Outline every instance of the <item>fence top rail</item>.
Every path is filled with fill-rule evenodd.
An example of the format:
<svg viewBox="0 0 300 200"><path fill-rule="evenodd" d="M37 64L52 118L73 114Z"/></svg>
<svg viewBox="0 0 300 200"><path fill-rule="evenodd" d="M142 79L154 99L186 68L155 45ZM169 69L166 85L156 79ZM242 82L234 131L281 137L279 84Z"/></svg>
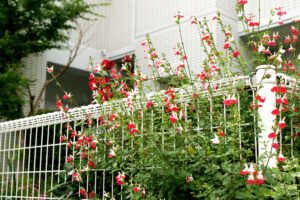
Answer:
<svg viewBox="0 0 300 200"><path fill-rule="evenodd" d="M16 131L28 129L38 127L51 125L69 122L73 121L77 121L86 119L88 113L90 118L94 119L100 116L104 112L110 112L113 107L117 107L125 99L120 99L113 102L106 102L101 105L97 104L79 107L71 109L68 113L73 117L66 118L62 117L62 113L57 111L52 113L45 114L9 121L0 123L0 133ZM200 82L195 84L194 86L189 86L184 89L180 88L173 89L180 95L180 101L185 101L191 97L190 94L193 94L195 92L203 97L211 96L217 96L226 95L228 92L228 88L236 84L241 81L243 81L245 86L256 90L255 80L254 82L250 76L238 76L236 77L226 78L219 80L210 82L210 87L215 88L217 84L219 88L218 90L214 90L213 95L206 91L208 90L203 90L203 86ZM283 85L287 87L287 89L300 89L299 83L294 79L289 77L284 74L277 73L277 77L283 79ZM166 91L161 89L161 91L148 94L147 97L152 99L154 106L160 101L156 101L157 96L162 94ZM148 102L143 102L139 104L139 108L140 107ZM136 96L136 100L140 98L139 96Z"/></svg>
<svg viewBox="0 0 300 200"><path fill-rule="evenodd" d="M52 113L45 114L29 117L11 121L4 122L0 123L0 133L18 131L33 128L63 123L82 120L86 119L88 112L90 118L94 119L98 117L104 112L110 112L115 105L119 105L125 99L115 100L113 103L107 102L101 105L97 104L79 107L70 109L68 113L71 117L67 118L62 117L62 113L57 111ZM228 93L226 89L232 85L234 85L240 81L244 81L246 86L251 86L252 84L249 76L240 76L236 77L233 77L210 82L210 87L214 89L217 84L219 86L219 90L215 92L211 95L216 96L224 95ZM180 100L184 102L187 98L185 97L191 97L188 95L196 92L204 97L210 95L208 92L203 90L203 85L197 83L194 87L190 86L184 89L178 88L173 89L181 96ZM154 106L158 101L155 100L156 96L163 94L166 90L161 90L161 91L148 94L147 97L152 99ZM138 95L135 99L139 99ZM144 104L139 104L140 106ZM144 102L145 104L148 102Z"/></svg>

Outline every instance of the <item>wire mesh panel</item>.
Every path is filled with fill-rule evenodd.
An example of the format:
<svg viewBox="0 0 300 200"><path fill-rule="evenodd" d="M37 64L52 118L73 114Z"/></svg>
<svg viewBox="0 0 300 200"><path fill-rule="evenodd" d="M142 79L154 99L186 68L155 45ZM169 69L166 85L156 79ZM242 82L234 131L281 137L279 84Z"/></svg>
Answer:
<svg viewBox="0 0 300 200"><path fill-rule="evenodd" d="M258 119L250 105L254 102L256 89L251 83L250 77L236 77L211 83L211 88L220 87L210 93L200 87L196 89L199 98L193 98L193 93L195 89L191 87L184 90L175 90L180 96L175 104L181 107L183 112L179 114L178 118L184 117L185 121L189 123L190 127L185 127L182 123L169 130L162 122L170 121L169 116L165 115L166 108L158 103L162 101L156 93L150 94L153 104L153 109L149 110L142 109L148 102L135 101L135 110L124 111L120 106L121 100L101 105L94 105L72 109L69 113L70 117L65 118L58 112L8 122L0 123L0 160L0 195L1 199L56 199L49 190L55 186L69 180L65 173L67 169L65 164L70 156L79 156L82 166L79 170L85 170L85 166L94 158L88 148L86 154L76 155L76 145L68 146L70 142L75 145L77 140L71 135L88 133L97 135L102 148L95 151L107 152L110 139L121 145L115 148L127 149L131 150L133 156L136 155L137 142L142 146L154 145L164 150L176 150L179 142L187 147L189 143L212 138L216 135L229 136L221 139L226 143L229 137L237 141L236 151L238 159L246 162L257 163L258 154L257 149L257 123ZM115 178L117 172L113 172L111 167L103 164L102 168L93 168L85 175L81 177L86 185L82 186L96 193L100 198L104 199L105 194L109 193L117 199L124 199L121 186L117 185ZM128 112L136 121L136 127L140 130L137 135L138 141L134 141L133 137L126 140L124 136L126 127L120 127L119 132L115 132L111 135L107 135L105 130L101 125L100 116L111 114L113 108L121 112ZM237 100L237 112L233 112L223 103L228 97L229 90ZM87 120L87 115L97 125L89 128L82 122ZM237 121L236 127L228 123L228 119ZM229 88L233 84L237 84L241 82L242 87ZM290 120L291 126L291 135L296 131L292 128L293 120ZM82 185L78 184L78 196ZM289 144L293 149L293 139ZM64 135L68 140L61 140ZM158 94L164 94L163 90ZM181 131L185 134L177 134ZM72 165L70 170L72 174Z"/></svg>

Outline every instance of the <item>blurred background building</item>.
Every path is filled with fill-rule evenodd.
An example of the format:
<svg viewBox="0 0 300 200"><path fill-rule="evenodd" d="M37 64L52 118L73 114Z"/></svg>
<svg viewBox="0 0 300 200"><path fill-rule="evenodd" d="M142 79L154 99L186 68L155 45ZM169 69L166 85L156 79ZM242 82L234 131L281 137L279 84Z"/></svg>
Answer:
<svg viewBox="0 0 300 200"><path fill-rule="evenodd" d="M90 56L94 58L95 63L100 62L104 59L117 60L128 54L130 55L135 54L137 59L137 63L142 69L145 74L149 74L148 61L144 59L145 55L143 48L140 44L145 40L145 36L148 32L159 54L166 53L168 59L175 67L178 63L178 58L175 58L173 47L180 41L178 30L178 25L174 23L174 16L179 10L184 17L182 21L181 27L187 55L192 69L195 73L201 71L201 66L204 59L205 55L200 45L200 38L196 27L191 25L190 16L195 16L200 19L205 17L210 20L220 11L223 22L232 26L232 33L236 40L240 39L243 35L243 28L238 20L238 15L236 11L236 0L212 0L208 1L200 0L109 0L104 1L95 0L97 2L108 2L112 5L98 8L97 12L107 17L105 18L100 18L94 21L83 21L79 24L81 29L87 32L84 37L84 41L79 50L79 54L68 70L59 80L67 91L71 91L79 105L86 105L90 103L91 99L91 94L88 87L88 78L89 74L86 70ZM24 73L28 76L36 80L32 88L32 93L36 95L40 90L44 81L48 78L46 67L53 65L56 71L66 64L69 54L68 50L58 50L54 49L39 55L33 55L23 60L27 68ZM300 0L264 0L260 1L261 19L260 25L263 29L267 28L270 16L270 10L280 6L284 7L287 13L282 19L284 25L279 27L278 21L278 17L274 17L270 27L274 29L279 29L288 30L294 16L299 16ZM40 109L55 109L56 94L63 95L54 82L47 87ZM213 31L218 47L223 49L224 41L224 35L216 23L210 23L211 30ZM259 0L249 0L245 12L258 16L259 4ZM78 32L74 31L71 35L70 44L72 47L77 42ZM24 111L25 115L29 112L29 107L25 106Z"/></svg>

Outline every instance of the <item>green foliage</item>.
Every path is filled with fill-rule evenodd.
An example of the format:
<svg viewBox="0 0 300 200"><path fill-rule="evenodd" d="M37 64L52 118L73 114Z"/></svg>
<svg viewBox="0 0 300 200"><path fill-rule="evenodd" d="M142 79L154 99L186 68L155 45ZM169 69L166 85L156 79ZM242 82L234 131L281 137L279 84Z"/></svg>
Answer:
<svg viewBox="0 0 300 200"><path fill-rule="evenodd" d="M24 102L24 96L22 91L29 84L20 72L20 68L23 67L21 63L21 59L31 54L40 53L48 49L55 48L62 48L64 43L69 37L68 33L76 27L76 21L79 19L87 19L88 14L98 15L91 10L98 4L90 4L83 0L4 0L0 2L0 56L0 86L1 90L0 95L0 117L4 117L9 119L13 119L21 117L21 108Z"/></svg>
<svg viewBox="0 0 300 200"><path fill-rule="evenodd" d="M5 73L0 73L0 116L8 119L12 119L21 117L21 113L20 110L22 105L24 101L21 97L23 93L22 88L27 84L27 80L19 75L15 70L10 68L11 69L7 69Z"/></svg>
<svg viewBox="0 0 300 200"><path fill-rule="evenodd" d="M275 65L282 58L265 59L266 56L253 50L253 55L257 60L247 60L239 54L236 44L232 39L230 26L223 24L219 13L217 21L231 46L222 52L218 51L212 33L209 28L207 18L199 22L196 17L192 18L198 29L202 47L207 56L203 63L203 68L200 74L191 73L184 47L180 25L180 20L183 16L178 15L176 22L178 24L181 41L175 49L181 63L176 69L172 68L165 55L160 58L149 36L143 45L150 61L149 65L152 69L154 90L161 89L157 83L166 84L165 92L154 92L151 97L152 101L142 92L146 80L141 71L136 70L130 77L135 85L134 91L129 90L123 79L116 76L116 70L112 68L106 70L104 64L99 69L91 63L91 73L96 67L99 72L101 83L95 84L95 99L104 108L97 121L88 118L89 125L84 120L80 124L81 130L80 134L70 146L70 151L74 145L77 150L71 151L73 168L81 175L80 185L86 185L86 178L94 178L88 174L94 171L104 169L110 173L112 180L104 180L116 188L112 199L122 196L127 199L168 199L172 200L193 199L299 199L299 142L291 132L296 130L295 124L299 123L300 113L292 110L299 107L298 91L284 86L282 80L278 80L277 86L289 92L277 92L277 98L287 98L290 103L274 105L280 110L280 115L275 117L273 131L279 131L280 150L276 152L274 147L256 158L258 136L261 131L258 125L259 120L258 109L264 101L253 85L246 84L246 80L236 81L239 77L253 73L247 64L265 64ZM263 158L279 157L282 152L287 158L287 162L278 162L278 168L271 169L263 162ZM253 44L252 37L258 45L262 34L254 31L250 32L249 44ZM91 148L92 142L86 142L81 145L83 138L88 138L96 144L96 148ZM278 122L285 119L287 128L279 128ZM244 164L251 164L250 170L244 175ZM111 73L113 78L106 81L102 78ZM166 72L168 76L161 78L159 70ZM89 153L89 159L81 158L82 153ZM93 190L93 186L85 186L87 191ZM300 60L294 57L295 65ZM125 63L124 70L130 73ZM121 179L121 183L114 183L117 179ZM84 166L87 171L79 172ZM295 157L288 157L292 152ZM70 140L64 137L65 143ZM292 75L294 70L286 74ZM120 177L123 172L126 177ZM98 197L104 196L99 192ZM285 112L282 108L288 108ZM142 197L145 190L146 195Z"/></svg>

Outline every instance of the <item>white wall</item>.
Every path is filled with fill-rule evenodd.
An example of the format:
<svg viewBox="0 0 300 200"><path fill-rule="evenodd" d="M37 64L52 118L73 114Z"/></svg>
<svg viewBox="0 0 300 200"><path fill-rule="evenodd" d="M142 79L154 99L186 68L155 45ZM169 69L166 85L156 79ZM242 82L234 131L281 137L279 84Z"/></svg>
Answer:
<svg viewBox="0 0 300 200"><path fill-rule="evenodd" d="M39 93L46 78L46 68L47 58L45 53L42 54L34 55L28 57L23 60L23 62L26 67L24 70L24 75L34 81L30 86L31 91L32 95L37 96ZM23 106L23 111L26 116L28 114L30 110L29 103L29 97L26 95L25 101L26 99L27 103ZM43 100L40 106L43 107ZM25 93L26 94L28 94L26 90Z"/></svg>
<svg viewBox="0 0 300 200"><path fill-rule="evenodd" d="M261 19L261 23L262 29L268 28L267 27L268 23L271 16L270 12L272 8L273 10L278 7L282 7L286 10L287 14L282 16L282 18L281 18L285 24L292 22L292 18L295 16L300 16L299 7L300 9L300 1L298 0L261 0L260 3L261 14L260 12ZM254 14L257 18L258 20L259 12L259 5L258 1L248 1L248 5L247 3L245 7L245 12L250 14ZM273 22L270 27L274 28L279 26L278 23L278 17L276 13L275 12L275 16L271 19L273 19ZM241 24L239 24L239 34L242 35L242 31L243 29Z"/></svg>

